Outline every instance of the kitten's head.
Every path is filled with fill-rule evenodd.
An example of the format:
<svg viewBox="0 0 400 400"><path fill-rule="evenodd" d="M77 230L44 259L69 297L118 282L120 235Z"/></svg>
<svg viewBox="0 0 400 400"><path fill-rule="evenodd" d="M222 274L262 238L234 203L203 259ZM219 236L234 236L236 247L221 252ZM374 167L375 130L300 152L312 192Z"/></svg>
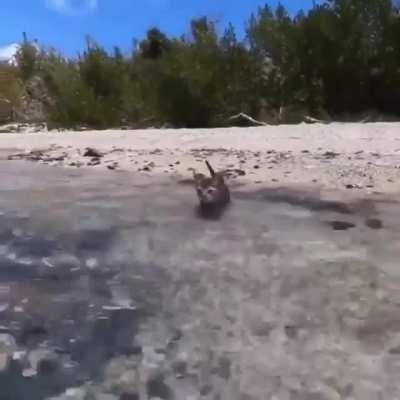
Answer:
<svg viewBox="0 0 400 400"><path fill-rule="evenodd" d="M206 177L205 175L201 174L194 173L194 178L196 191L198 196L201 203L206 204L213 204L219 202L220 198L220 192L221 190L220 185L223 184L223 179L221 182L222 177L216 175L212 177Z"/></svg>

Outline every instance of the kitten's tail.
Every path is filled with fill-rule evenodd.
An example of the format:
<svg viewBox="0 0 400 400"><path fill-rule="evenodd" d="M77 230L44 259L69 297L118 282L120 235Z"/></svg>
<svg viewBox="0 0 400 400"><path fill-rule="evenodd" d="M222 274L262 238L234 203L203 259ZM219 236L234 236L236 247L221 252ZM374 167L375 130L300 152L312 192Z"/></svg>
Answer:
<svg viewBox="0 0 400 400"><path fill-rule="evenodd" d="M212 177L215 176L215 172L213 168L211 167L210 163L206 160L205 162L209 170Z"/></svg>

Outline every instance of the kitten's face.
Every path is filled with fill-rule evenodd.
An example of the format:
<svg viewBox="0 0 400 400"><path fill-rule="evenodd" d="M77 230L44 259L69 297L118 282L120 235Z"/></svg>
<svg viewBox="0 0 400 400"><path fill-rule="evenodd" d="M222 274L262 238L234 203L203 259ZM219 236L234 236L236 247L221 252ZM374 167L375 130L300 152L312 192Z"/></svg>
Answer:
<svg viewBox="0 0 400 400"><path fill-rule="evenodd" d="M195 179L195 183L196 191L201 202L205 204L210 204L215 203L219 201L220 191L217 184L220 184L217 179L213 178L208 178L201 174L196 174Z"/></svg>

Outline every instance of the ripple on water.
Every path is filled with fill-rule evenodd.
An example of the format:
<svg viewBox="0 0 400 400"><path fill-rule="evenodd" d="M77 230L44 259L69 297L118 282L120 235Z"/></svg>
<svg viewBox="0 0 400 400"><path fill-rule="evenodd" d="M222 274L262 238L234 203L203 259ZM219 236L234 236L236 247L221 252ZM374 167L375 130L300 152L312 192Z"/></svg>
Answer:
<svg viewBox="0 0 400 400"><path fill-rule="evenodd" d="M135 267L127 254L125 258L120 254L115 263L109 251L118 240L119 234L117 229L97 230L82 230L75 232L53 232L53 238L44 238L36 233L26 234L26 230L11 226L13 221L8 221L9 228L0 231L0 235L6 244L2 244L0 250L0 316L2 323L1 329L16 340L17 351L25 355L11 360L0 374L1 400L40 400L62 392L68 387L81 385L85 379L92 379L101 375L103 366L112 356L137 354L140 350L133 340L139 325L147 315L157 308L155 304L161 300L151 280L156 276L162 276L162 272L157 272L157 266L138 265L136 273L146 275L140 282L140 290L126 289L123 269ZM148 299L148 292L154 293L154 298ZM148 270L154 270L149 276Z"/></svg>

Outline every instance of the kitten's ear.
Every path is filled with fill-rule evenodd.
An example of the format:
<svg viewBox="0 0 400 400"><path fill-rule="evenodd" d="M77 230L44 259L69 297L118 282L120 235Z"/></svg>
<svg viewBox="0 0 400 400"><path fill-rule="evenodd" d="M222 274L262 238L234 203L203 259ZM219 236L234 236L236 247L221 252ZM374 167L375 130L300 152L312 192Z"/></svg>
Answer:
<svg viewBox="0 0 400 400"><path fill-rule="evenodd" d="M192 171L193 173L193 177L195 184L199 184L201 182L204 177L204 175L200 173L197 173L194 168Z"/></svg>
<svg viewBox="0 0 400 400"><path fill-rule="evenodd" d="M215 176L215 174L216 174L214 169L212 167L208 161L207 159L205 162L208 169L211 175L211 177Z"/></svg>

